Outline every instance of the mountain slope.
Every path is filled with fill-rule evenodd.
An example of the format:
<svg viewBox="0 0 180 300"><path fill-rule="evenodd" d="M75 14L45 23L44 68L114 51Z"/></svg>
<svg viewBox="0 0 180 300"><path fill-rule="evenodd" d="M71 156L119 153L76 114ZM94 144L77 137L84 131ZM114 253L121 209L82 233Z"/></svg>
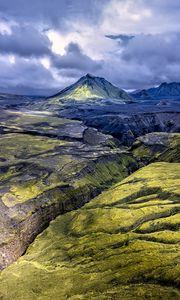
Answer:
<svg viewBox="0 0 180 300"><path fill-rule="evenodd" d="M109 82L103 78L94 76L89 74L87 74L79 79L77 82L66 88L49 98L47 99L57 101L61 99L85 100L88 99L109 99L107 98L116 99L120 99L126 102L132 100L130 96L124 91L113 85Z"/></svg>
<svg viewBox="0 0 180 300"><path fill-rule="evenodd" d="M33 300L63 299L102 300L108 299L139 300L155 299L174 300L179 299L180 294L178 290L179 278L178 264L180 247L179 243L180 235L178 228L179 213L180 208L178 203L180 178L180 164L162 162L153 164L141 169L109 189L78 210L64 214L52 221L49 227L40 235L36 239L25 254L14 264L2 272L0 279L0 298L4 300L17 299Z"/></svg>
<svg viewBox="0 0 180 300"><path fill-rule="evenodd" d="M146 100L161 100L165 99L170 100L180 100L180 83L173 82L171 83L165 83L167 82L163 83L158 87L156 88L151 88L146 90L144 89L140 91L132 93L131 96L137 99Z"/></svg>

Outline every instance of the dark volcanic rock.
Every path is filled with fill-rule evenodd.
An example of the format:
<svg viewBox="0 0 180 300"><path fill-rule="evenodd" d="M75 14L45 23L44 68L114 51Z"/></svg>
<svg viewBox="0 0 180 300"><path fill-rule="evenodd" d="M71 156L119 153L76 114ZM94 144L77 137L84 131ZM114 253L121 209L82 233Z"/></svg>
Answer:
<svg viewBox="0 0 180 300"><path fill-rule="evenodd" d="M106 101L102 100L97 101L82 103L69 101L68 103L64 102L59 105L49 105L47 102L43 105L35 106L36 109L42 108L63 117L73 119L81 120L85 125L96 128L106 134L109 134L118 139L123 145L131 145L137 137L152 132L180 132L180 102L169 102L168 105L156 105L160 102L153 101L149 103L142 103L120 104L113 100Z"/></svg>
<svg viewBox="0 0 180 300"><path fill-rule="evenodd" d="M87 126L91 126L96 128L104 133L113 135L116 138L123 144L128 146L132 144L137 137L151 132L180 132L180 113L143 113L141 114L128 115L126 114L106 115L98 116L91 118L86 118L84 121Z"/></svg>
<svg viewBox="0 0 180 300"><path fill-rule="evenodd" d="M105 135L100 132L98 132L98 130L94 128L88 128L84 130L83 137L83 141L88 144L91 145L99 145L97 144L106 145L109 141L109 143L111 142L115 144L115 140L112 137L112 136Z"/></svg>

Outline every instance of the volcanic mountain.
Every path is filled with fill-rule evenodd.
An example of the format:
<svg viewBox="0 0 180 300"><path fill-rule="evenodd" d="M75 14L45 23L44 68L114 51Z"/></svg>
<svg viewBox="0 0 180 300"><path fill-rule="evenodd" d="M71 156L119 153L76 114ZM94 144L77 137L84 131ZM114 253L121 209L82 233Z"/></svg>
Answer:
<svg viewBox="0 0 180 300"><path fill-rule="evenodd" d="M113 85L109 82L103 78L100 77L96 77L90 74L87 74L79 79L77 82L64 89L58 93L47 99L49 100L53 100L57 101L63 99L79 100L96 99L118 99L124 102L131 101L132 99L126 92L119 88Z"/></svg>
<svg viewBox="0 0 180 300"><path fill-rule="evenodd" d="M180 100L180 83L174 82L168 83L164 82L159 86L155 88L151 88L146 90L143 90L135 92L132 93L131 96L137 99L144 100Z"/></svg>

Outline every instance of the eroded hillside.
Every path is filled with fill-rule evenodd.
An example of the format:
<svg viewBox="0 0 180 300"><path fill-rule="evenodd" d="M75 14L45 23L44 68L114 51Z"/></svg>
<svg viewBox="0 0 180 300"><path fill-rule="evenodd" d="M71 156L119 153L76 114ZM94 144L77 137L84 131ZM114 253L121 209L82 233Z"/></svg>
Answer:
<svg viewBox="0 0 180 300"><path fill-rule="evenodd" d="M42 299L121 299L125 300L136 299L179 299L180 295L177 288L180 281L179 264L180 236L178 231L180 206L179 204L180 168L179 164L161 162L152 164L141 169L92 200L83 207L77 210L56 218L44 232L37 237L35 241L29 248L26 254L15 263L2 272L0 284L0 294L2 300L17 299L21 300Z"/></svg>
<svg viewBox="0 0 180 300"><path fill-rule="evenodd" d="M136 299L179 299L180 295L177 288L179 281L178 255L179 251L179 198L180 168L178 163L180 159L180 135L176 133L153 132L139 137L129 148L124 146L116 139L87 126L81 121L60 118L57 114L45 111L16 111L4 110L0 118L0 221L1 228L0 237L0 268L4 269L0 276L0 299L5 300L58 299L121 299L125 300Z"/></svg>
<svg viewBox="0 0 180 300"><path fill-rule="evenodd" d="M1 227L0 240L0 266L1 270L22 255L32 241L48 224L53 219L58 215L80 207L113 183L124 178L130 173L138 168L138 164L130 153L116 146L116 141L110 136L104 135L93 129L89 129L80 122L48 116L41 114L37 115L20 113L9 113L2 115L0 142L0 220Z"/></svg>

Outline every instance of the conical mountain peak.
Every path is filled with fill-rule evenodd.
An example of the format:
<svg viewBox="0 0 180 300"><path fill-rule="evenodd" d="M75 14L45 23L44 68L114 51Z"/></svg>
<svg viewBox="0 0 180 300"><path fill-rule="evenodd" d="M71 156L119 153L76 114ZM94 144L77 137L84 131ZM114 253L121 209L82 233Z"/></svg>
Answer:
<svg viewBox="0 0 180 300"><path fill-rule="evenodd" d="M101 99L118 99L124 102L132 100L131 99L131 98L126 92L119 88L113 85L109 82L103 78L94 76L94 75L87 73L86 75L82 77L75 83L59 92L59 93L49 98L50 100L54 100L57 101L63 99L70 100L74 100Z"/></svg>
<svg viewBox="0 0 180 300"><path fill-rule="evenodd" d="M89 73L88 72L85 76L85 77L89 78L93 78L91 79L95 78L95 76Z"/></svg>

